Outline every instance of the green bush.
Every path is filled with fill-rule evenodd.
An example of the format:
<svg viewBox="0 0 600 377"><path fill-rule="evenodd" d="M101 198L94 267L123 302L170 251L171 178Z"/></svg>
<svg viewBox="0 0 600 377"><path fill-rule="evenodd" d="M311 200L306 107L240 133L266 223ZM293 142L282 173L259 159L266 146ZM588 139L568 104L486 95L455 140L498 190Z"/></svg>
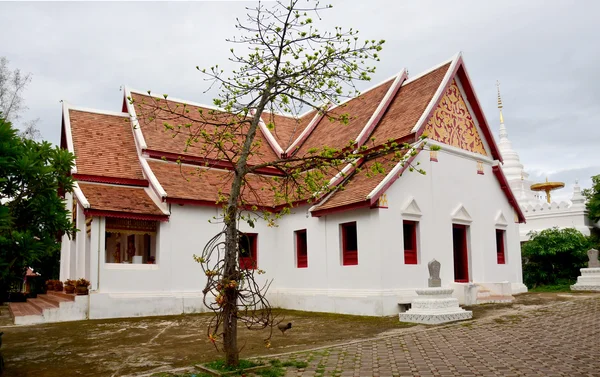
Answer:
<svg viewBox="0 0 600 377"><path fill-rule="evenodd" d="M541 285L557 285L558 282L573 281L579 276L579 269L586 266L587 258L586 252L590 247L590 241L580 232L573 228L560 229L552 228L537 232L530 232L531 239L522 246L523 270L524 283L531 289Z"/></svg>

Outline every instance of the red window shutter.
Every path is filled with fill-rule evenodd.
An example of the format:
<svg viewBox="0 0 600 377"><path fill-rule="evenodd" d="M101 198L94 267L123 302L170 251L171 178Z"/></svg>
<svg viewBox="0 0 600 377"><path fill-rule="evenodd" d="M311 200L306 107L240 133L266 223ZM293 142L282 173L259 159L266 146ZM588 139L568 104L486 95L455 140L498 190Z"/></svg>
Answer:
<svg viewBox="0 0 600 377"><path fill-rule="evenodd" d="M417 222L407 220L403 222L404 252L404 264L418 264L417 255L418 248L417 245Z"/></svg>
<svg viewBox="0 0 600 377"><path fill-rule="evenodd" d="M303 230L299 230L295 232L296 244L296 248L297 268L308 268L307 241L307 234L306 229Z"/></svg>
<svg viewBox="0 0 600 377"><path fill-rule="evenodd" d="M357 229L356 222L341 224L342 240L342 264L346 266L349 265L358 265L358 254L357 233Z"/></svg>
<svg viewBox="0 0 600 377"><path fill-rule="evenodd" d="M505 235L505 230L496 229L496 243L497 249L496 247L497 255L497 263L500 264L504 264L506 263L505 258L505 241L504 243Z"/></svg>

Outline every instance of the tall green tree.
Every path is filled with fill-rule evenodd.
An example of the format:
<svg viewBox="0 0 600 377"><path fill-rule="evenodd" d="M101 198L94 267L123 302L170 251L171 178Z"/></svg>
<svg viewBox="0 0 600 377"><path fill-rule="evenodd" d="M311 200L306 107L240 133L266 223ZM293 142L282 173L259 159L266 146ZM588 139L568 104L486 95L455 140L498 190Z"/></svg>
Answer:
<svg viewBox="0 0 600 377"><path fill-rule="evenodd" d="M580 232L573 228L552 228L530 233L531 239L523 245L522 250L524 283L531 289L541 285L552 285L560 282L573 281L579 274L579 269L585 266L587 259L586 253L590 246L590 241Z"/></svg>
<svg viewBox="0 0 600 377"><path fill-rule="evenodd" d="M20 137L10 123L4 119L0 112L0 251L0 293L5 293L11 285L20 282L28 266L47 278L57 277L60 247L59 238L64 233L73 236L76 230L60 193L72 191L73 181L69 174L74 162L74 155L47 142L38 142Z"/></svg>
<svg viewBox="0 0 600 377"><path fill-rule="evenodd" d="M600 221L600 175L591 176L592 180L592 187L588 189L583 189L583 194L587 199L586 207L589 213L588 216L594 223Z"/></svg>
<svg viewBox="0 0 600 377"><path fill-rule="evenodd" d="M227 365L238 365L237 325L239 320L249 328L265 328L274 324L266 294L269 284L260 284L254 280L254 271L261 275L265 271L240 268L239 255L247 243L237 227L242 220L252 227L260 217L270 225L300 199L320 197L334 188L328 181L344 167L357 162L360 158L389 157L389 164L404 163L402 159L417 153L410 145L384 140L381 144L360 145L349 138L344 146L313 148L302 154L292 153L271 160L260 153L260 143L256 137L259 126L264 118L267 128L278 132L268 113L280 113L297 118L311 109L339 125L339 133L344 134L344 127L355 114L345 113L343 105L329 111L331 107L359 94L355 84L361 81L370 81L384 41L359 38L358 31L351 28L336 27L329 31L319 29L317 24L321 16L331 7L314 0L278 0L247 9L247 19L237 21L236 27L240 35L228 41L233 44L229 61L236 66L230 75L217 65L207 69L199 69L220 93L213 103L221 110L194 109L168 101L168 96L140 100L128 99L135 108L140 125L164 125L165 131L187 135L185 149L193 145L196 153L205 154L207 168L215 161L226 161L232 166L232 177L224 185L221 197L223 230L207 246L197 259L207 276L205 291L205 304L216 313L208 329L208 338L215 343L222 341ZM274 206L267 201L260 205L266 193L273 196L277 205L286 208L276 215L259 209ZM259 177L260 170L266 168L279 170L280 176L273 178ZM366 175L382 173L387 170L378 162L371 165ZM249 164L253 156L261 156L262 163ZM421 170L411 166L410 170Z"/></svg>

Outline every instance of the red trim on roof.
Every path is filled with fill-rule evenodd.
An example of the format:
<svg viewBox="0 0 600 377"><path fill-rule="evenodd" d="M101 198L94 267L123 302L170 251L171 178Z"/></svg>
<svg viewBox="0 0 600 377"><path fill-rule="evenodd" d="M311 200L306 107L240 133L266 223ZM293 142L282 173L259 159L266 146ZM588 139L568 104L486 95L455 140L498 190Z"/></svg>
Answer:
<svg viewBox="0 0 600 377"><path fill-rule="evenodd" d="M233 164L228 161L211 159L207 158L184 155L147 149L146 148L143 152L147 153L150 158L165 160L173 162L180 162L188 164L221 169L228 170L234 170ZM274 176L285 176L279 169L271 167L265 167L256 170L252 173ZM253 165L249 164L247 165L251 167Z"/></svg>
<svg viewBox="0 0 600 377"><path fill-rule="evenodd" d="M367 199L360 202L347 204L342 206L319 210L318 209L311 212L311 217L320 217L334 213L337 213L350 210L361 208L369 208L371 205L370 201Z"/></svg>
<svg viewBox="0 0 600 377"><path fill-rule="evenodd" d="M124 212L116 211L110 211L90 209L85 209L84 213L86 217L91 216L101 217L124 218L138 220L146 220L165 221L169 221L169 215L158 215L140 214Z"/></svg>
<svg viewBox="0 0 600 377"><path fill-rule="evenodd" d="M498 146L495 141L493 134L485 117L476 94L473 88L467 71L461 57L460 68L458 71L458 76L469 103L475 115L478 120L479 126L491 150L492 157L498 161L503 162Z"/></svg>
<svg viewBox="0 0 600 377"><path fill-rule="evenodd" d="M79 181L83 181L101 183L105 183L121 185L135 186L144 187L148 187L149 183L147 180L143 179L119 178L115 177L95 176L97 175L80 174L76 173L77 174L73 174L73 178Z"/></svg>
<svg viewBox="0 0 600 377"><path fill-rule="evenodd" d="M519 223L526 223L525 217L514 195L504 174L499 165L492 166L494 176L498 179L501 188L508 200L511 205L517 213L519 219Z"/></svg>

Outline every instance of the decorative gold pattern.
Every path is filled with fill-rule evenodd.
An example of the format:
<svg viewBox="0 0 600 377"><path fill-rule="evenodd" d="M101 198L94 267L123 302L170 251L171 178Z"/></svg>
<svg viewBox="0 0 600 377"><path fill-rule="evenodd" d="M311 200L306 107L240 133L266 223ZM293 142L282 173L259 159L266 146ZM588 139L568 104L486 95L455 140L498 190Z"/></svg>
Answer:
<svg viewBox="0 0 600 377"><path fill-rule="evenodd" d="M438 155L437 151L433 150L431 150L430 153L430 161L437 162L438 162Z"/></svg>
<svg viewBox="0 0 600 377"><path fill-rule="evenodd" d="M482 161L477 161L477 173L482 175L484 174L484 170L483 163Z"/></svg>
<svg viewBox="0 0 600 377"><path fill-rule="evenodd" d="M109 233L139 234L141 235L146 234L155 234L157 229L157 221L142 220L138 220L115 218L106 218L106 232Z"/></svg>
<svg viewBox="0 0 600 377"><path fill-rule="evenodd" d="M387 194L385 193L383 193L379 198L378 200L377 207L383 208L387 208L388 207L388 203Z"/></svg>
<svg viewBox="0 0 600 377"><path fill-rule="evenodd" d="M426 126L424 132L429 138L459 148L487 156L482 140L479 135L473 119L462 96L455 80L453 80L431 117Z"/></svg>

